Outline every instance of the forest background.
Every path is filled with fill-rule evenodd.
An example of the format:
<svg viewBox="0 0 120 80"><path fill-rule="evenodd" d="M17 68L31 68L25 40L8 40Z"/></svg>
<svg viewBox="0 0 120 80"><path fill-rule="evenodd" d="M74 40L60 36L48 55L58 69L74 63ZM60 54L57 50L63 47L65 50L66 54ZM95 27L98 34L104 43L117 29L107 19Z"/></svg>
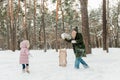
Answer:
<svg viewBox="0 0 120 80"><path fill-rule="evenodd" d="M70 44L66 42L61 39L61 33L65 32L67 33L71 33L72 28L78 26L79 30L83 35L87 53L91 53L91 48L102 48L107 51L109 47L120 47L120 1L118 0L113 0L115 1L110 0L92 0L93 2L94 3L90 3L91 0L0 0L0 47L1 51L6 49L15 51L15 50L19 49L19 45L22 40L27 38L30 42L30 45L31 43L30 49L38 50L39 49L44 49L45 53L48 49L56 49L56 51L61 48L72 48L71 44ZM96 3L100 1L99 4Z"/></svg>

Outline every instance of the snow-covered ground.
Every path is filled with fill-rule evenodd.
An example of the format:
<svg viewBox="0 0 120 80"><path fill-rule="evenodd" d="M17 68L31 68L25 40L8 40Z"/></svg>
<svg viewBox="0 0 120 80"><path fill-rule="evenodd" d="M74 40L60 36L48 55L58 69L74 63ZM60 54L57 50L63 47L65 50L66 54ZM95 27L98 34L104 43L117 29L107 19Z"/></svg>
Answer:
<svg viewBox="0 0 120 80"><path fill-rule="evenodd" d="M88 69L84 69L82 65L80 65L80 69L78 69L78 70L74 68L74 60L75 58L72 49L67 49L67 66L65 67L60 67L59 64L59 54L54 50L47 50L46 54L43 50L30 50L30 52L32 55L29 60L30 60L30 74L26 73L22 73L22 69L21 71L22 66L19 63L19 51L17 50L14 52L8 50L4 51L0 51L0 80L120 80L120 48L111 48L109 49L109 53L104 52L101 48L95 48L93 49L92 50L92 54L88 54L87 57L83 57L84 60L89 64L90 68Z"/></svg>

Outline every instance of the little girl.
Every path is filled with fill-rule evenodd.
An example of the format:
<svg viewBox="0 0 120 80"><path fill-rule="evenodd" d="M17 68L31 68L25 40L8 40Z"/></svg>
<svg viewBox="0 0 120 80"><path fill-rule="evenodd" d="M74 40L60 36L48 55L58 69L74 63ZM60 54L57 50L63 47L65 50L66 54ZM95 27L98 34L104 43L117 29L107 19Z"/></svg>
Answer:
<svg viewBox="0 0 120 80"><path fill-rule="evenodd" d="M23 40L20 44L20 49L21 47L20 54L20 64L22 64L22 71L24 72L27 71L25 72L30 73L29 68L29 47L30 45L28 40Z"/></svg>

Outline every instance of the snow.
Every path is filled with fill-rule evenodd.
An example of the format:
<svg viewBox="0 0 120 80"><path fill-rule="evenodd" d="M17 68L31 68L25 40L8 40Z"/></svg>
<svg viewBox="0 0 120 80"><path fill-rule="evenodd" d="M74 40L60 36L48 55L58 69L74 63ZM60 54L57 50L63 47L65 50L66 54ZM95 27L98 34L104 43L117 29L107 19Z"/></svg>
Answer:
<svg viewBox="0 0 120 80"><path fill-rule="evenodd" d="M87 57L83 57L84 60L89 64L90 68L88 69L84 69L82 65L80 65L80 69L75 69L74 66L74 62L75 58L72 49L67 49L67 66L65 67L60 67L59 64L59 53L54 50L47 50L47 52L45 52L42 50L30 50L32 57L30 55L30 74L26 73L22 73L22 69L21 71L22 66L19 63L19 50L17 50L14 52L13 52L9 50L4 51L0 51L0 80L119 80L120 78L119 73L120 75L120 48L109 48L109 53L107 53L100 48L93 48L92 50L92 54L88 54Z"/></svg>

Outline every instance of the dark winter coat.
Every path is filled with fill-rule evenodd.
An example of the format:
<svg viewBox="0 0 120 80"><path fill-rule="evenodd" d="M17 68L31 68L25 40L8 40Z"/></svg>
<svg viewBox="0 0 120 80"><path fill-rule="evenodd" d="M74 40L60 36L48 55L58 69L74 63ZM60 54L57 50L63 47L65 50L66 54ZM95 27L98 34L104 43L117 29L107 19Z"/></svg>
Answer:
<svg viewBox="0 0 120 80"><path fill-rule="evenodd" d="M82 57L85 53L85 46L83 40L82 34L80 33L76 33L75 39L68 40L64 39L68 42L72 42L70 41L75 40L76 42L77 43L72 43L73 47L73 51L74 51L76 57Z"/></svg>
<svg viewBox="0 0 120 80"><path fill-rule="evenodd" d="M73 45L73 49L76 57L80 57L83 56L84 52L85 54L85 46L83 40L82 34L80 33L76 33L76 38L75 36L76 43L71 44Z"/></svg>

